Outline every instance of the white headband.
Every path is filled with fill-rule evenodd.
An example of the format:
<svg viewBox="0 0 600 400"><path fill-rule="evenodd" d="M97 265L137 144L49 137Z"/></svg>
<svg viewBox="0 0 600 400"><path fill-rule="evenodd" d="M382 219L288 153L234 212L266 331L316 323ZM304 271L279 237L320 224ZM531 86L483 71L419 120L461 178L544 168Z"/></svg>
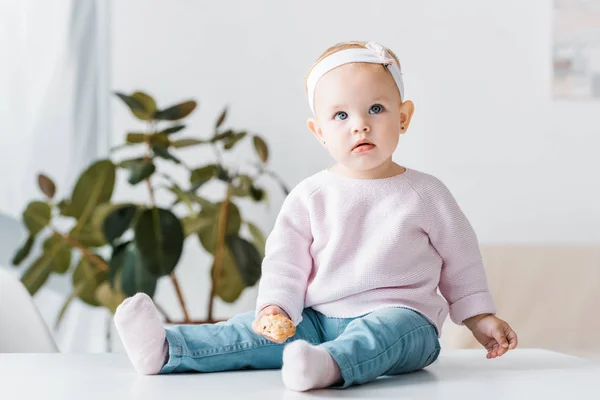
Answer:
<svg viewBox="0 0 600 400"><path fill-rule="evenodd" d="M307 79L308 99L311 110L315 115L314 104L314 93L317 83L326 73L335 68L345 64L359 62L380 64L384 65L393 77L402 99L404 98L404 86L400 67L385 47L375 42L370 42L366 44L366 48L353 48L344 50L331 54L319 62L311 71Z"/></svg>

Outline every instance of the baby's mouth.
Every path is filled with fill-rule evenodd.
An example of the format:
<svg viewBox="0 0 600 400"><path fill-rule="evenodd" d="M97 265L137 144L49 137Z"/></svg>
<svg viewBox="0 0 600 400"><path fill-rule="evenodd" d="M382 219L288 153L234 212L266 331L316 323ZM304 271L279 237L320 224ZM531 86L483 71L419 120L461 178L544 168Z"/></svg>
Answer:
<svg viewBox="0 0 600 400"><path fill-rule="evenodd" d="M363 141L359 141L352 149L352 153L362 153L371 150L375 147L375 145L365 140L361 140Z"/></svg>

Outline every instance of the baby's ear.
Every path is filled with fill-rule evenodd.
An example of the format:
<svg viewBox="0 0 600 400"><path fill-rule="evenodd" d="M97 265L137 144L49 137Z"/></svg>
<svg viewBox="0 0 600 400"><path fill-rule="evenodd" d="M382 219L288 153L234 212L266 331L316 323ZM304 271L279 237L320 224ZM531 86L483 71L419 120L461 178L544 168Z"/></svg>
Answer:
<svg viewBox="0 0 600 400"><path fill-rule="evenodd" d="M322 135L322 130L316 118L311 118L307 120L307 125L309 129L314 135L319 142L324 143L324 139Z"/></svg>
<svg viewBox="0 0 600 400"><path fill-rule="evenodd" d="M414 113L414 103L409 100L405 100L400 106L400 113L401 123L404 128L401 132L406 132L407 129L410 124L412 117Z"/></svg>

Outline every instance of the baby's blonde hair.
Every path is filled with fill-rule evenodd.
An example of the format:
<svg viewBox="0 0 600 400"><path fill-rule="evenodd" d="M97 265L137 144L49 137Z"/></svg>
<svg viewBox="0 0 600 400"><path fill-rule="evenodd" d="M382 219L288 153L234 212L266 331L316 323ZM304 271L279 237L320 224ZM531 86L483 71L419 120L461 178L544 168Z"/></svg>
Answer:
<svg viewBox="0 0 600 400"><path fill-rule="evenodd" d="M367 42L361 41L349 41L345 42L341 42L334 45L325 50L313 64L309 70L305 79L305 90L308 91L307 84L307 80L310 73L315 66L321 61L325 58L332 54L336 53L340 51L355 48L366 48ZM400 68L400 62L398 58L395 53L391 50L386 48L387 50L397 63Z"/></svg>

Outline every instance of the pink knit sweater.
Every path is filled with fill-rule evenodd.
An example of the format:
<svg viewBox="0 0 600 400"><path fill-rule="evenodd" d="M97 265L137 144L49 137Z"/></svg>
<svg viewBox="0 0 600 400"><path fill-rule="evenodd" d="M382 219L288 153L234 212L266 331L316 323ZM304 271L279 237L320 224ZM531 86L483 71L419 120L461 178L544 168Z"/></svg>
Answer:
<svg viewBox="0 0 600 400"><path fill-rule="evenodd" d="M447 187L436 177L408 168L403 174L389 178L366 180L349 178L324 170L306 179L296 186L285 200L272 232L268 237L257 299L256 312L268 305L276 305L286 311L296 325L302 320L301 313L305 307L311 307L327 316L342 318L355 317L386 307L406 307L419 311L435 325L440 336L442 325L448 314L455 323L460 324L467 318L483 313L496 313L495 307L488 288L476 234Z"/></svg>

